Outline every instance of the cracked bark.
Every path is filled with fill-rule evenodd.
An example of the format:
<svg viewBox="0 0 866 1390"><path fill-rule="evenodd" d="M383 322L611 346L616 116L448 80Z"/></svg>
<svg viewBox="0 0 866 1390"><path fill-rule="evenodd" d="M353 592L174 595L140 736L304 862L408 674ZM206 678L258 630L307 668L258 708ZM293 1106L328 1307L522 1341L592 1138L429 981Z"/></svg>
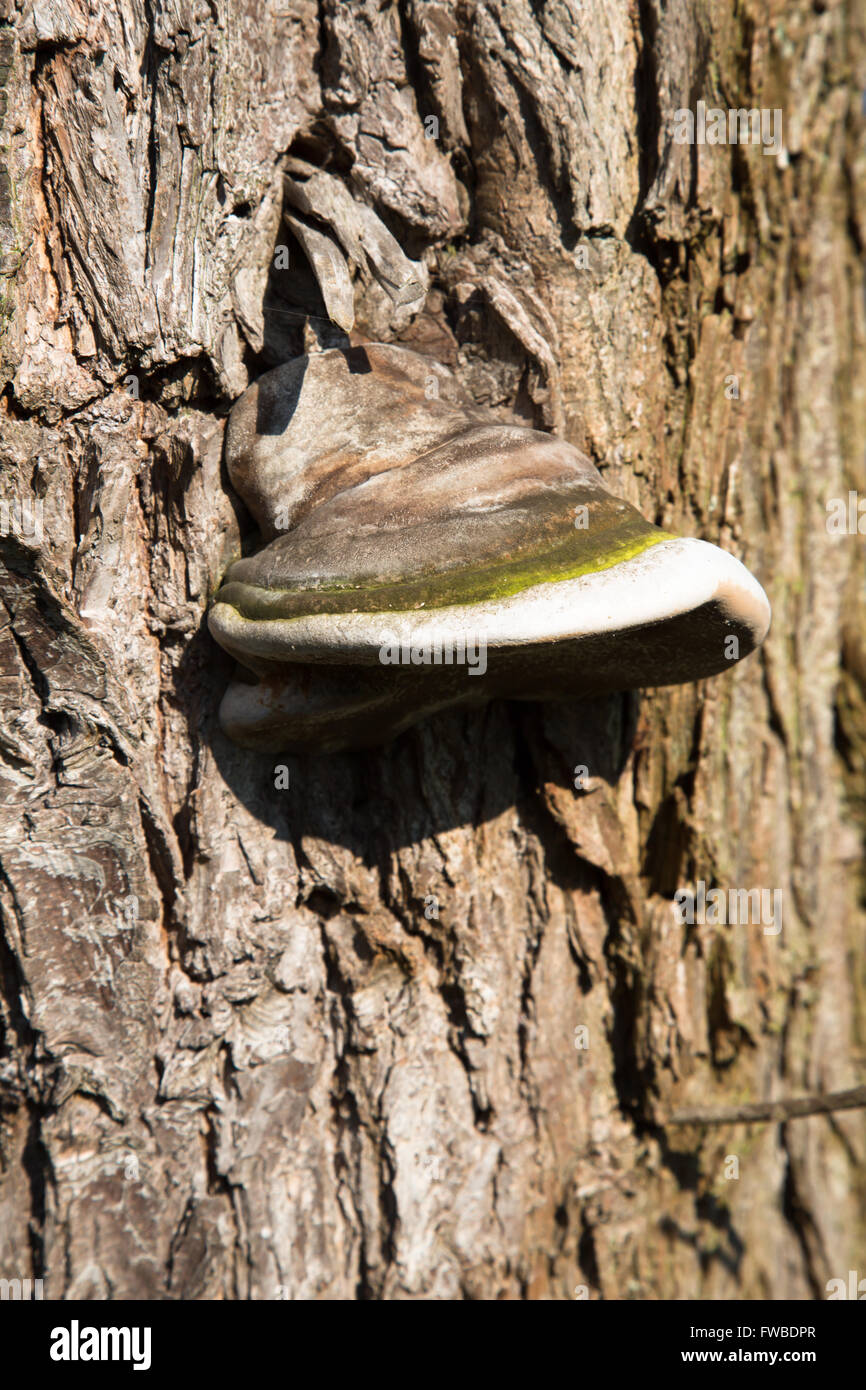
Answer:
<svg viewBox="0 0 866 1390"><path fill-rule="evenodd" d="M866 825L866 657L863 537L827 535L826 500L864 491L866 156L859 92L866 86L866 36L855 6L598 0L590 17L576 0L361 3L123 3L109 12L6 0L0 5L2 364L0 500L40 499L43 534L0 536L0 1277L44 1278L47 1298L570 1298L581 1284L596 1298L810 1298L862 1260L865 1135L861 1110L780 1123L665 1128L665 1117L849 1090L864 1083L863 838ZM567 435L650 520L735 549L770 591L775 624L762 654L714 683L564 707L507 706L437 718L374 754L289 760L290 788L275 788L275 760L242 753L220 738L214 714L231 669L202 626L209 595L251 526L221 467L225 413L251 378L330 332L302 251L281 219L283 177L293 157L328 171L375 211L432 281L423 311L401 310L356 266L354 339L399 340L452 366L478 401ZM786 160L752 147L677 146L672 113L699 100L782 109ZM671 895L699 878L717 886L781 888L784 930L673 923Z"/></svg>

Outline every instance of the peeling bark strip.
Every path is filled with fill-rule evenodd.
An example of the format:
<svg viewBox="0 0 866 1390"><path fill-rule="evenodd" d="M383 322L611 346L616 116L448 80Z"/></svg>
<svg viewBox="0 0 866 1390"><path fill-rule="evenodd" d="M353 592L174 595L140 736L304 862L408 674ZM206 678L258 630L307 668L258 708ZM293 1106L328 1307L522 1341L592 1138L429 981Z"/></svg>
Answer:
<svg viewBox="0 0 866 1390"><path fill-rule="evenodd" d="M838 1272L862 1266L866 1220L858 1185L866 1151L863 1106L746 1133L658 1127L657 1117L767 1110L755 1097L784 1089L800 1105L862 1092L866 918L866 600L862 534L827 530L832 499L866 496L866 121L866 38L855 7L739 0L545 0L289 0L44 5L0 3L0 515L0 849L0 1278L57 1299L495 1299L822 1298ZM205 616L229 563L256 548L254 521L226 479L225 430L230 408L263 373L306 352L344 346L392 343L430 360L430 400L454 389L498 418L559 435L598 466L606 488L657 527L728 550L766 585L775 617L762 653L709 683L557 706L522 702L440 714L381 749L324 758L243 752L220 735L216 709L236 671L207 633ZM674 894L696 882L781 891L785 930L671 920ZM680 143L676 112L781 111L767 143Z"/></svg>

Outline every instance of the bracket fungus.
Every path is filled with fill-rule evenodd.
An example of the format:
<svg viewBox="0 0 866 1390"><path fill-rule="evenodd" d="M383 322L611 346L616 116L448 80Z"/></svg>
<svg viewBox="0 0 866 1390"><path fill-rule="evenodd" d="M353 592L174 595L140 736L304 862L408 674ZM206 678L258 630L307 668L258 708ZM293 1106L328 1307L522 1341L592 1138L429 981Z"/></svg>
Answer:
<svg viewBox="0 0 866 1390"><path fill-rule="evenodd" d="M769 627L770 607L762 587L735 557L708 542L674 537L647 522L633 507L608 492L597 469L580 451L552 435L504 422L468 402L447 369L402 347L375 344L292 359L259 378L231 411L227 440L228 474L262 530L264 548L231 564L209 616L211 632L248 672L231 683L219 713L225 733L242 746L271 751L333 751L383 742L429 713L454 705L478 705L494 697L558 700L696 680L722 671L760 645Z"/></svg>

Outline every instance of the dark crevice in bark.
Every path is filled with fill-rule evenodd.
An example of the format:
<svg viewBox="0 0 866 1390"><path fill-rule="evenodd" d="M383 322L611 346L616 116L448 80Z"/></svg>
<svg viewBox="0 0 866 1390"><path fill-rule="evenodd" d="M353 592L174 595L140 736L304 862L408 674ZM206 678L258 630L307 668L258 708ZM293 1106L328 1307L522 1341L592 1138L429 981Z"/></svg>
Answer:
<svg viewBox="0 0 866 1390"><path fill-rule="evenodd" d="M334 1170L337 1193L347 1192L352 1205L352 1215L358 1238L358 1262L355 1296L360 1301L371 1301L377 1299L379 1291L370 1262L369 1244L372 1233L368 1231L356 1199L360 1178L360 1150L364 1140L363 1126L357 1099L352 1089L348 1049L344 1047L336 1058L330 1092L330 1099L334 1140ZM329 979L339 986L341 999L350 992L335 969L332 977L329 963ZM354 1170L345 1151L347 1147L354 1152L355 1163ZM349 1216L344 1210L344 1216L348 1224Z"/></svg>
<svg viewBox="0 0 866 1390"><path fill-rule="evenodd" d="M726 1238L728 1245L727 1258L730 1270L734 1277L739 1278L746 1247L742 1238L733 1223L731 1212L726 1203L720 1201L709 1191L698 1196L695 1203L695 1213L698 1219L709 1224Z"/></svg>
<svg viewBox="0 0 866 1390"><path fill-rule="evenodd" d="M664 1217L659 1224L661 1232L670 1239L691 1248L698 1262L702 1274L708 1275L716 1264L722 1265L732 1278L736 1276L740 1263L741 1256L738 1250L725 1250L716 1245L708 1249L703 1242L703 1234L701 1230L687 1230L670 1217Z"/></svg>
<svg viewBox="0 0 866 1390"><path fill-rule="evenodd" d="M144 10L147 21L147 39L141 67L141 76L149 92L150 101L147 146L148 177L147 192L147 204L145 214L145 270L151 269L151 230L155 213L155 204L159 162L157 120L157 107L159 70L166 55L157 45L155 35L155 20L153 0L144 0Z"/></svg>
<svg viewBox="0 0 866 1390"><path fill-rule="evenodd" d="M166 1259L165 1280L165 1287L167 1291L171 1291L174 1280L175 1265L179 1251L188 1236L195 1208L194 1200L189 1198L184 1207L179 1221L172 1234Z"/></svg>
<svg viewBox="0 0 866 1390"><path fill-rule="evenodd" d="M820 1233L815 1224L808 1201L804 1200L798 1188L794 1163L787 1137L787 1125L781 1127L781 1137L786 1159L786 1166L782 1198L784 1215L795 1235L801 1251L804 1273L814 1298L818 1300L826 1297L826 1291L816 1266L817 1251L820 1247Z"/></svg>
<svg viewBox="0 0 866 1390"><path fill-rule="evenodd" d="M21 1160L27 1174L30 1194L30 1211L28 1227L33 1277L44 1278L47 1272L46 1239L46 1220L47 1198L51 1169L50 1157L42 1141L42 1118L37 1108L31 1104L28 1108L27 1140Z"/></svg>
<svg viewBox="0 0 866 1390"><path fill-rule="evenodd" d="M620 950L622 921L635 925L631 898L626 886L621 880L612 878L600 868L581 857L557 822L540 800L533 799L532 809L521 806L521 814L544 848L546 869L563 892L595 891L600 898L609 927L604 944L604 952L612 976L611 995L613 1023L609 1033L609 1041L614 1059L614 1083L621 1108L642 1128L645 1123L640 1109L650 1079L637 1070L634 1032L640 1008L641 988L638 971Z"/></svg>
<svg viewBox="0 0 866 1390"><path fill-rule="evenodd" d="M613 1017L607 1035L613 1058L613 1084L620 1108L635 1126L638 1135L649 1127L646 1110L650 1098L654 1069L652 1064L638 1064L637 1031L643 1000L643 983L640 969L628 957L628 951L623 951L617 898L622 904L624 895L613 886L605 902L605 914L610 925L605 941L605 954L611 974L610 995Z"/></svg>
<svg viewBox="0 0 866 1390"><path fill-rule="evenodd" d="M219 386L209 359L202 354L179 356L166 365L142 367L139 362L141 354L131 353L118 389L126 389L132 399L157 404L169 419L178 417L190 407L220 418L228 413L233 401ZM133 395L125 381L130 375L137 380L138 396ZM172 388L182 388L183 392L179 399L172 399ZM186 382L187 377L192 377L192 387Z"/></svg>
<svg viewBox="0 0 866 1390"><path fill-rule="evenodd" d="M443 114L436 101L435 96L420 54L419 36L410 14L408 0L396 0L396 7L399 14L402 44L402 55L409 84L415 95L416 106L422 125L427 115L436 115L442 120Z"/></svg>
<svg viewBox="0 0 866 1390"><path fill-rule="evenodd" d="M449 1045L466 1073L474 1125L482 1133L488 1133L495 1114L492 1107L479 1104L476 1087L473 1083L474 1068L467 1052L465 1042L468 1037L481 1039L472 1024L467 1008L466 997L460 977L459 965L450 949L447 939L440 941L433 933L417 926L385 890L388 875L382 874L383 902L396 916L407 933L420 940L426 950L434 957L440 978L439 993L446 1008L449 1021ZM411 889L410 879L401 865L400 877L407 890Z"/></svg>
<svg viewBox="0 0 866 1390"><path fill-rule="evenodd" d="M320 921L319 927L326 972L326 985L330 995L331 1023L336 1052L330 1094L334 1141L334 1169L338 1191L344 1180L353 1198L359 1242L358 1269L355 1291L358 1301L373 1301L381 1296L381 1276L375 1276L369 1250L371 1235L353 1197L359 1187L360 1146L363 1142L363 1122L357 1098L353 1090L349 1060L351 1053L346 1038L355 1018L352 984L341 971L336 951L329 939L324 921ZM380 1161L380 1201L386 1220L388 1263L392 1260L395 1238L393 1227L395 1208L393 1193L388 1197L381 1169ZM345 1150L347 1143L356 1150L356 1169L353 1173ZM325 902L329 919L337 913L331 909L332 903ZM340 1037L344 1040L337 1051L336 1044Z"/></svg>
<svg viewBox="0 0 866 1390"><path fill-rule="evenodd" d="M536 1006L533 990L533 976L540 949L543 933L540 923L535 932L526 942L520 985L521 992L520 996L521 1004L518 1030L521 1076L521 1088L537 1135L542 1121L537 1090L532 1074L530 1031L536 1012Z"/></svg>
<svg viewBox="0 0 866 1390"><path fill-rule="evenodd" d="M387 872L383 872L381 876L383 904L391 911L407 934L420 941L425 951L430 954L434 961L440 976L444 978L454 967L453 954L448 950L449 944L446 938L439 939L432 927L426 928L416 921L411 912L387 890ZM399 863L398 870L399 879L407 900L413 896L413 889L410 877L403 865ZM424 899L418 907L419 919L438 921L438 918L427 919L424 913Z"/></svg>
<svg viewBox="0 0 866 1390"><path fill-rule="evenodd" d="M657 17L653 0L638 0L638 18L641 37L640 50L634 76L635 104L637 123L636 133L639 150L639 180L638 207L641 207L656 177L659 159L658 145L661 127L661 117L658 86L658 63L656 49L658 34Z"/></svg>
<svg viewBox="0 0 866 1390"><path fill-rule="evenodd" d="M594 1232L584 1207L580 1213L580 1225L577 1249L577 1259L580 1272L590 1288L601 1289L601 1281Z"/></svg>
<svg viewBox="0 0 866 1390"><path fill-rule="evenodd" d="M217 1162L218 1137L215 1122L217 1111L213 1105L209 1105L201 1112L204 1123L204 1144L205 1172L208 1195L216 1195L226 1197L231 1207L232 1186L227 1177L218 1169Z"/></svg>
<svg viewBox="0 0 866 1390"><path fill-rule="evenodd" d="M92 333L96 349L96 363L104 356L110 357L109 345L103 337L98 317L87 313L73 285L74 276L70 276L67 261L73 261L83 279L88 279L88 268L79 248L64 235L63 221L59 214L59 199L53 186L48 167L50 157L53 163L64 162L64 150L50 132L46 117L46 90L54 55L60 46L42 44L37 48L30 80L39 105L39 122L41 145L41 155L39 163L41 194L54 237L46 230L44 243L57 293L58 306L57 321L71 325L77 305L80 322L87 323ZM61 420L72 413L53 403L46 423L54 425L56 416ZM28 413L31 418L47 419L44 405L38 404ZM58 263L58 248L62 260Z"/></svg>
<svg viewBox="0 0 866 1390"><path fill-rule="evenodd" d="M730 957L729 945L724 938L719 938L711 950L708 962L708 990L706 1003L707 1029L710 1041L713 1067L722 1073L737 1062L744 1047L755 1048L755 1043L745 1028L731 1019L728 1001L728 985L734 973ZM707 892L718 886L711 877L708 884Z"/></svg>
<svg viewBox="0 0 866 1390"><path fill-rule="evenodd" d="M676 795L670 794L659 806L647 828L645 836L645 849L641 871L645 878L649 894L672 898L680 884L689 844L689 833L687 825L682 821L680 803Z"/></svg>
<svg viewBox="0 0 866 1390"><path fill-rule="evenodd" d="M385 1272L394 1267L396 1260L398 1214L395 1186L397 1172L395 1162L388 1143L383 1139L380 1146L378 1174L379 1182L379 1204L382 1221L381 1232L381 1244L384 1268ZM380 1290L384 1282L384 1276L379 1286Z"/></svg>
<svg viewBox="0 0 866 1390"><path fill-rule="evenodd" d="M0 902L0 991L4 1004L4 1035L0 1041L0 1049L14 1057L22 1088L21 1095L26 1094L28 1078L35 1083L33 1063L36 1055L37 1037L21 1005L21 999L26 996L26 984L21 972L15 952L6 935L5 913L9 910ZM24 919L13 885L0 860L0 882L8 894L14 911L22 923ZM29 1067L24 1064L29 1057Z"/></svg>
<svg viewBox="0 0 866 1390"><path fill-rule="evenodd" d="M57 740L65 731L73 726L75 721L64 711L51 707L51 696L49 683L36 658L31 652L23 635L16 626L16 613L6 605L9 619L8 629L40 704L40 710L36 720L49 732L48 740L55 774L57 770ZM24 575L15 575L17 589L21 578L26 578L26 570ZM8 554L5 562L8 569ZM0 583L3 577L0 572Z"/></svg>
<svg viewBox="0 0 866 1390"><path fill-rule="evenodd" d="M318 0L316 18L317 45L312 60L312 67L317 79L323 103L327 101L328 84L326 73L326 65L328 42L327 17L327 3L323 0Z"/></svg>
<svg viewBox="0 0 866 1390"><path fill-rule="evenodd" d="M607 225L578 227L572 194L566 173L554 174L554 156L550 146L550 139L537 112L535 99L532 93L522 85L509 67L508 76L519 106L527 141L533 153L540 185L546 190L559 225L561 244L566 253L572 253L583 235L611 236L614 230Z"/></svg>
<svg viewBox="0 0 866 1390"><path fill-rule="evenodd" d="M0 399L3 405L3 410L0 414L0 422L4 417L17 422L30 421L33 417L33 412L23 408L15 397L12 383L7 381L0 392Z"/></svg>
<svg viewBox="0 0 866 1390"><path fill-rule="evenodd" d="M495 1116L493 1106L481 1106L473 1080L474 1068L465 1048L465 1040L470 1037L478 1039L479 1035L473 1027L467 1009L465 993L458 973L449 981L444 981L440 984L439 993L446 1007L450 1024L449 1044L463 1067L466 1074L469 1095L473 1111L473 1123L480 1132L487 1133Z"/></svg>
<svg viewBox="0 0 866 1390"><path fill-rule="evenodd" d="M687 1139L681 1135L677 1135L677 1143L682 1143L684 1147L675 1147L665 1129L656 1125L652 1130L653 1137L658 1145L660 1160L672 1175L681 1191L697 1192L701 1171L700 1149L696 1140L694 1145L686 1147Z"/></svg>
<svg viewBox="0 0 866 1390"><path fill-rule="evenodd" d="M139 799L139 810L147 848L150 867L163 899L166 931L177 926L174 920L175 906L178 887L175 881L173 869L173 860L164 829L158 823L142 795Z"/></svg>
<svg viewBox="0 0 866 1390"><path fill-rule="evenodd" d="M641 42L634 77L636 124L636 138L638 146L638 195L625 235L626 242L635 253L644 257L653 268L663 289L676 274L677 250L675 243L658 235L654 218L645 206L658 173L660 156L661 116L658 81L658 20L653 0L638 0L638 20Z"/></svg>

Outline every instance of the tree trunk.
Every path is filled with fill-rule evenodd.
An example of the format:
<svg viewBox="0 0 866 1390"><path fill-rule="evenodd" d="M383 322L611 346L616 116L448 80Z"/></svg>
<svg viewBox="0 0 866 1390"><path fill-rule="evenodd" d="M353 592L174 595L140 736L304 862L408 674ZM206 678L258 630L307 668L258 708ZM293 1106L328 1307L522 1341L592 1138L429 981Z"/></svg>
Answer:
<svg viewBox="0 0 866 1390"><path fill-rule="evenodd" d="M856 501L865 494L866 23L857 4L715 0L397 0L83 4L2 0L0 29L3 565L0 595L0 1277L42 1278L48 1299L818 1298L863 1257L864 1109L767 1122L670 1125L673 1113L841 1091L866 1082L866 594ZM226 412L253 378L329 335L304 254L282 219L283 173L291 155L328 170L374 210L432 279L423 311L408 315L358 273L354 341L400 341L452 367L477 402L561 433L598 463L610 488L668 530L712 540L740 556L769 591L775 619L763 651L714 681L575 705L509 705L441 715L370 753L278 758L244 752L220 735L215 711L233 669L203 621L222 569L253 531L221 464ZM782 892L782 928L676 920L672 895L698 885ZM705 107L781 111L780 143L679 143L674 113ZM828 504L856 491L853 532L830 531Z"/></svg>

